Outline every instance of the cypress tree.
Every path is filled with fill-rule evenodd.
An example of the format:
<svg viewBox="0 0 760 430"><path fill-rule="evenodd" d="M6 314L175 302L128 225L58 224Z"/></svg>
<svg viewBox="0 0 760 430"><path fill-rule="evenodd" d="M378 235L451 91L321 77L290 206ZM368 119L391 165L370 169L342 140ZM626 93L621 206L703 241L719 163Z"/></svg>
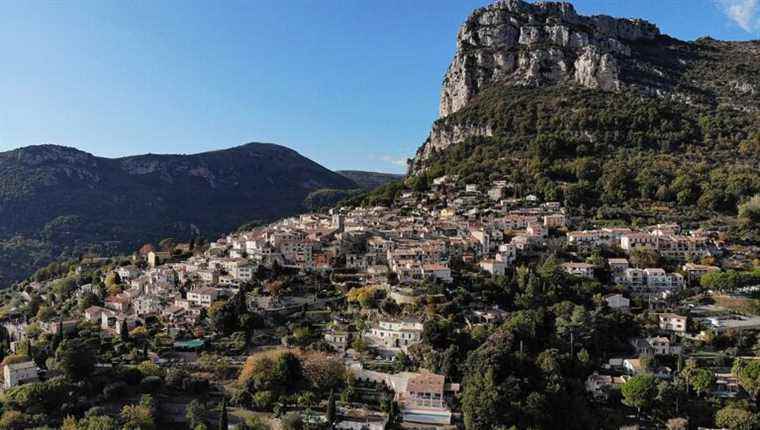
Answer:
<svg viewBox="0 0 760 430"><path fill-rule="evenodd" d="M331 390L329 398L328 403L326 414L326 418L328 423L332 428L336 420L336 402L333 389Z"/></svg>
<svg viewBox="0 0 760 430"><path fill-rule="evenodd" d="M128 326L126 320L127 319L121 320L120 333L121 340L125 342L129 341L129 337Z"/></svg>
<svg viewBox="0 0 760 430"><path fill-rule="evenodd" d="M228 428L227 402L226 397L222 399L221 410L219 422L219 430L227 430Z"/></svg>

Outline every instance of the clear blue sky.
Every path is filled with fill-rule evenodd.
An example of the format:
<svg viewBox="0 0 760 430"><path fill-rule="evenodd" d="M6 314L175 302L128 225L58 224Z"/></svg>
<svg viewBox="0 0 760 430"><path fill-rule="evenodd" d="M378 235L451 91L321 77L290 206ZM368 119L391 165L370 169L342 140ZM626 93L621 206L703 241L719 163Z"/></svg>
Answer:
<svg viewBox="0 0 760 430"><path fill-rule="evenodd" d="M142 153L191 153L234 146L251 141L272 142L288 146L330 168L402 172L400 161L411 155L425 138L436 115L441 80L454 50L457 29L472 9L490 2L481 0L342 0L158 1L34 1L0 0L0 133L0 151L44 142L73 146L98 155L109 157ZM758 0L575 0L576 8L583 13L645 18L658 24L664 32L687 41L708 34L716 38L738 40L758 37Z"/></svg>

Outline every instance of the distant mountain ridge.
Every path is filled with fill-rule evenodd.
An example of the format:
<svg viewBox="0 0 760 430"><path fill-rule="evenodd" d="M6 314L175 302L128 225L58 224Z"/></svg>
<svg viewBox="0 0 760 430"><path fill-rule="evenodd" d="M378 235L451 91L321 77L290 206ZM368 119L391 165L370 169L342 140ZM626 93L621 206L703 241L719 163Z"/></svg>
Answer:
<svg viewBox="0 0 760 430"><path fill-rule="evenodd" d="M250 220L266 220L304 211L304 201L309 194L321 189L348 190L361 188L350 179L331 171L287 148L275 144L252 143L228 149L187 155L141 155L110 159L96 156L73 148L51 145L32 146L0 153L0 285L19 278L47 261L88 251L102 252L131 250L145 242L154 242L164 237L188 238L193 235L211 236L229 231Z"/></svg>

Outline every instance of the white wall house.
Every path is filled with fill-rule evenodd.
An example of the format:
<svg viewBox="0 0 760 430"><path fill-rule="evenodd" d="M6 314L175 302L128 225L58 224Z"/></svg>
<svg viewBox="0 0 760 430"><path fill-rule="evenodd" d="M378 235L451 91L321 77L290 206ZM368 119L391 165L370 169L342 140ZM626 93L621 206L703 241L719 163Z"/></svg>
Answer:
<svg viewBox="0 0 760 430"><path fill-rule="evenodd" d="M23 362L5 365L3 370L4 376L4 381L3 385L5 389L9 389L25 383L37 381L38 377L37 368L33 361L27 361Z"/></svg>

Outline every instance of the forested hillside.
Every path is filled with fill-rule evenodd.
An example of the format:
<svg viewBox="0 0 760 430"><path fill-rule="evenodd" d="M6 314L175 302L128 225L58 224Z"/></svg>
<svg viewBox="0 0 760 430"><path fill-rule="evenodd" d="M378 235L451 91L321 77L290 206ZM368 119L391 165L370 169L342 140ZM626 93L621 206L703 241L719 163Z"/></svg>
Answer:
<svg viewBox="0 0 760 430"><path fill-rule="evenodd" d="M22 148L0 154L0 287L57 258L75 257L87 252L104 253L131 251L146 242L155 242L167 236L185 240L195 236L211 237L253 220L269 220L304 210L306 196L319 189L345 190L359 188L354 182L317 164L282 146L254 143L226 150L190 155L145 155L114 159L101 158L72 148L49 145Z"/></svg>

